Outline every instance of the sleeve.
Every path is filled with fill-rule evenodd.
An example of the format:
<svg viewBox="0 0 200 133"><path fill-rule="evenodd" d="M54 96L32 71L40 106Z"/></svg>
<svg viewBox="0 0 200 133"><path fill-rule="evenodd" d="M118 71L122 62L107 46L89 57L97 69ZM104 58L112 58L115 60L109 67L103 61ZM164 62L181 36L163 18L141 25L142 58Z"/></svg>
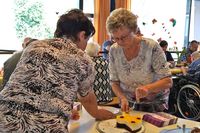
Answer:
<svg viewBox="0 0 200 133"><path fill-rule="evenodd" d="M174 61L174 60L170 52L167 52L167 61Z"/></svg>
<svg viewBox="0 0 200 133"><path fill-rule="evenodd" d="M15 53L14 53L8 60L4 62L4 70L3 79L2 83L3 81L2 85L4 88L5 85L8 81L11 75L15 69L17 65L17 64L19 61L22 54L22 51L19 52Z"/></svg>
<svg viewBox="0 0 200 133"><path fill-rule="evenodd" d="M117 67L116 64L115 59L118 57L114 56L114 49L111 47L109 54L109 68L110 80L113 81L119 81L118 74L116 68Z"/></svg>
<svg viewBox="0 0 200 133"><path fill-rule="evenodd" d="M200 80L200 64L199 64L195 67L195 66L191 67L189 67L187 76L191 77L192 80L195 81L199 82ZM196 68L194 70L193 67L194 67Z"/></svg>
<svg viewBox="0 0 200 133"><path fill-rule="evenodd" d="M164 52L162 50L160 46L159 48L159 46L155 41L156 45L155 44L152 50L152 67L156 74L154 78L157 80L158 79L164 78L172 75L171 74L169 67L168 67Z"/></svg>
<svg viewBox="0 0 200 133"><path fill-rule="evenodd" d="M90 56L84 56L79 63L79 77L78 75L79 79L79 87L78 92L80 96L85 97L89 92L90 91L93 89L93 85L95 77L94 63L93 62L89 57Z"/></svg>

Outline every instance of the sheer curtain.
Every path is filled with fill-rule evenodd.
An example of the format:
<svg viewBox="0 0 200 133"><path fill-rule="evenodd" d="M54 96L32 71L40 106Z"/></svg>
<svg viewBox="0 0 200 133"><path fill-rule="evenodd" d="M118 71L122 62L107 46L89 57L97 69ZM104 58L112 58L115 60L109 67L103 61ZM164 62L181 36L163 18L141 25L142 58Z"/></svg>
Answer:
<svg viewBox="0 0 200 133"><path fill-rule="evenodd" d="M131 8L131 0L115 0L115 8L125 8L130 10Z"/></svg>
<svg viewBox="0 0 200 133"><path fill-rule="evenodd" d="M94 11L95 9L94 14L94 23L96 31L96 34L94 36L94 42L95 40L98 44L102 45L103 42L109 38L106 31L106 20L110 13L110 0L95 0Z"/></svg>
<svg viewBox="0 0 200 133"><path fill-rule="evenodd" d="M139 26L142 33L145 37L151 38L157 41L161 40L165 40L169 43L168 48L172 49L173 50L176 46L181 52L184 42L184 35L186 11L186 7L187 1L185 0L132 0L131 7L132 12L138 16L138 26Z"/></svg>
<svg viewBox="0 0 200 133"><path fill-rule="evenodd" d="M94 17L94 23L96 31L96 33L94 37L94 41L98 42L101 46L104 41L109 39L109 37L106 30L106 20L110 13L110 0L95 0ZM128 9L130 9L131 5L131 0L115 0L115 8L120 8L120 7Z"/></svg>

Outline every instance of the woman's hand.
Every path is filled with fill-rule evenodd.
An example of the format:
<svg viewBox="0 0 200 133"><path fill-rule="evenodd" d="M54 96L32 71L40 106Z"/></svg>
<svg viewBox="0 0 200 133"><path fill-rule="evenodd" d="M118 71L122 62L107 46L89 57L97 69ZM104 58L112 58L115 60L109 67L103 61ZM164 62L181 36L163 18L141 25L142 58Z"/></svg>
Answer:
<svg viewBox="0 0 200 133"><path fill-rule="evenodd" d="M143 86L136 88L136 101L139 102L140 102L140 99L143 98L147 97L149 94L149 89L147 87Z"/></svg>
<svg viewBox="0 0 200 133"><path fill-rule="evenodd" d="M78 111L73 109L72 111L71 118L73 120L79 120L80 116Z"/></svg>
<svg viewBox="0 0 200 133"><path fill-rule="evenodd" d="M104 109L98 109L97 114L97 115L96 119L99 120L104 120L116 118L116 115L109 111Z"/></svg>
<svg viewBox="0 0 200 133"><path fill-rule="evenodd" d="M123 97L125 98L122 98L120 99L121 103L121 108L122 112L129 112L130 111L129 104L127 98Z"/></svg>

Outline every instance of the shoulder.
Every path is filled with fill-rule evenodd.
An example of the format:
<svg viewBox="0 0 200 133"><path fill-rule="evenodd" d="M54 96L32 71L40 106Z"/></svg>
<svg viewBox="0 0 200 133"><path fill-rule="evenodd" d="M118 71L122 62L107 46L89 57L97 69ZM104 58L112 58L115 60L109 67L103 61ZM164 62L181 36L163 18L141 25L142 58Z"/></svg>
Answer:
<svg viewBox="0 0 200 133"><path fill-rule="evenodd" d="M188 48L187 47L186 54L191 54L193 52Z"/></svg>
<svg viewBox="0 0 200 133"><path fill-rule="evenodd" d="M110 45L110 46L114 43L110 40L106 40L108 41L104 41L102 45L103 48L105 48Z"/></svg>
<svg viewBox="0 0 200 133"><path fill-rule="evenodd" d="M17 57L15 58L21 57L21 56L23 52L24 51L18 51L14 53L10 58L14 58Z"/></svg>
<svg viewBox="0 0 200 133"><path fill-rule="evenodd" d="M121 51L122 48L116 43L114 43L110 48L110 52L109 50L110 53L117 52Z"/></svg>
<svg viewBox="0 0 200 133"><path fill-rule="evenodd" d="M144 53L144 51L146 52L150 51L149 52L157 53L159 54L163 53L163 51L159 44L154 40L149 38L142 38L142 40L140 44L141 44L143 51Z"/></svg>
<svg viewBox="0 0 200 133"><path fill-rule="evenodd" d="M159 46L157 42L154 40L150 38L147 38L143 37L141 43L143 45L147 47L153 47L151 48L155 47L158 47Z"/></svg>
<svg viewBox="0 0 200 133"><path fill-rule="evenodd" d="M10 62L12 62L16 60L17 62L19 60L22 54L22 51L18 51L14 53L13 54L13 55L4 62L4 65Z"/></svg>
<svg viewBox="0 0 200 133"><path fill-rule="evenodd" d="M165 51L166 54L170 55L172 54L168 51Z"/></svg>
<svg viewBox="0 0 200 133"><path fill-rule="evenodd" d="M191 66L196 65L200 66L199 63L200 65L200 59L198 59L194 61L190 64Z"/></svg>

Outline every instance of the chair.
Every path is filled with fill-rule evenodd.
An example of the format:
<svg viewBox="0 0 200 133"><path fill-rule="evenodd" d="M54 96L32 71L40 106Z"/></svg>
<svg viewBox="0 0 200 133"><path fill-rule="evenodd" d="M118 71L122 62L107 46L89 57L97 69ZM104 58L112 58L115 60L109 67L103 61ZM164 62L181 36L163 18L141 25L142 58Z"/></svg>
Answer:
<svg viewBox="0 0 200 133"><path fill-rule="evenodd" d="M187 84L182 87L181 88L179 92L178 91L177 102L178 110L183 117L187 119L194 120L200 120L200 89L198 84L190 83L188 84Z"/></svg>
<svg viewBox="0 0 200 133"><path fill-rule="evenodd" d="M105 104L111 102L113 99L113 94L112 89L110 84L109 75L108 63L107 60L99 56L97 57L93 57L92 60L94 61L95 65L96 74L94 83L94 87L93 87L95 95L96 95L98 104Z"/></svg>
<svg viewBox="0 0 200 133"><path fill-rule="evenodd" d="M190 80L192 79L184 76L178 76L176 80L176 82L174 82L174 88L172 88L171 97L172 98L173 96L173 100L171 99L169 100L173 101L176 100L176 102L175 104L177 107L176 113L179 113L183 118L197 121L200 120L200 87L199 83L196 83ZM170 102L173 103L175 102Z"/></svg>

